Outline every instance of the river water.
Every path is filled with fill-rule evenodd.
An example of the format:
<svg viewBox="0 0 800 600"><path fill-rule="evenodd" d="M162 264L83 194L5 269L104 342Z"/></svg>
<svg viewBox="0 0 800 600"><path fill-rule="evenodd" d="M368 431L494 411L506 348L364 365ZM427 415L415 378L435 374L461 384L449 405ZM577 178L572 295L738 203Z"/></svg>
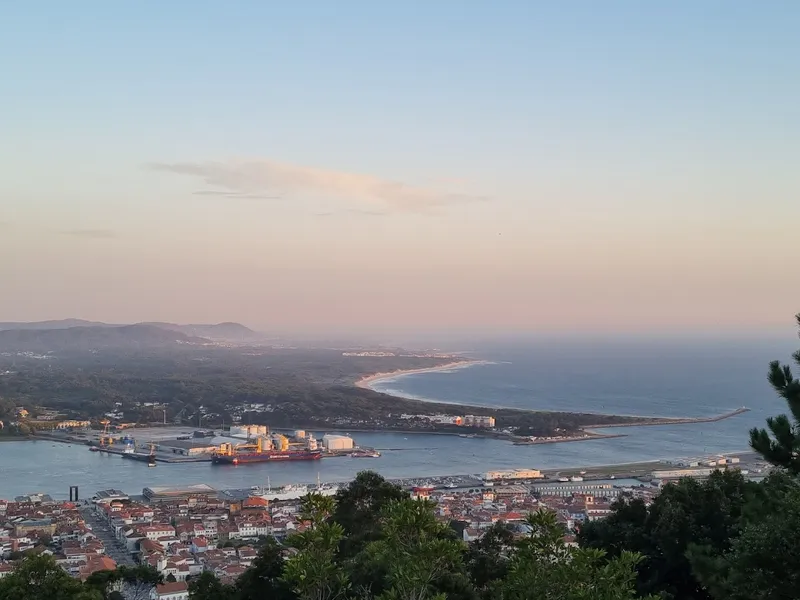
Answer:
<svg viewBox="0 0 800 600"><path fill-rule="evenodd" d="M766 340L671 342L543 343L509 347L487 347L474 354L493 363L446 373L426 373L382 381L375 386L383 391L445 401L536 409L692 417L718 414L745 405L753 411L720 422L670 426L604 429L602 433L622 433L625 437L610 439L516 447L503 441L442 435L352 432L357 443L383 450L378 459L333 458L320 461L219 466L206 463L160 464L155 468L115 456L89 452L85 446L38 441L0 443L0 499L37 491L65 498L71 485L78 485L84 498L99 489L114 487L135 494L147 486L205 483L219 489L271 484L323 481L345 481L364 469L374 469L389 478L480 473L491 469L593 466L747 450L748 428L763 425L765 417L786 411L765 381L768 360L785 360L797 345L791 336L784 340Z"/></svg>

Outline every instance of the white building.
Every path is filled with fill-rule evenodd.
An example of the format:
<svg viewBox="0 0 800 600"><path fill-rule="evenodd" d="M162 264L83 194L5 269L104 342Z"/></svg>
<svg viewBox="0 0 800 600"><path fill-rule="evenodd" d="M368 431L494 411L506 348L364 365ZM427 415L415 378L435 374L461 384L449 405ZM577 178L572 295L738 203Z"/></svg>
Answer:
<svg viewBox="0 0 800 600"><path fill-rule="evenodd" d="M328 450L344 450L353 449L354 445L353 439L347 436L327 434L322 438L324 448Z"/></svg>
<svg viewBox="0 0 800 600"><path fill-rule="evenodd" d="M465 415L463 418L463 425L468 426L486 428L494 428L496 424L495 418L490 416L470 415Z"/></svg>
<svg viewBox="0 0 800 600"><path fill-rule="evenodd" d="M175 530L172 526L166 525L152 525L152 526L141 527L141 531L147 539L156 540L163 537L174 538L175 536Z"/></svg>
<svg viewBox="0 0 800 600"><path fill-rule="evenodd" d="M718 469L712 468L698 468L696 469L687 469L661 470L653 471L651 476L655 479L675 479L683 477L707 477L711 475L711 473Z"/></svg>

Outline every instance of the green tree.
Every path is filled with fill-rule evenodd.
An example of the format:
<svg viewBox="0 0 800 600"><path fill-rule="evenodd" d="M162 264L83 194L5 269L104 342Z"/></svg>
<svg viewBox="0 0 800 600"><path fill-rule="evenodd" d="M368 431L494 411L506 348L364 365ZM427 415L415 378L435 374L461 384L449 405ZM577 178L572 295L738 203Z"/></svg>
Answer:
<svg viewBox="0 0 800 600"><path fill-rule="evenodd" d="M566 546L563 540L564 531L557 521L554 513L543 510L530 514L526 522L531 534L518 544L511 557L507 577L493 581L491 598L499 600L528 600L533 598L547 600L626 600L636 598L635 584L636 576L635 568L641 556L624 550L619 556L608 559L603 550Z"/></svg>
<svg viewBox="0 0 800 600"><path fill-rule="evenodd" d="M578 538L581 547L604 550L610 558L619 557L626 551L639 553L642 557L637 564L637 588L641 594L659 594L663 597L684 600L707 600L711 595L695 577L687 555L690 545L702 546L713 552L726 551L738 529L743 515L751 501L760 497L762 491L758 484L746 481L739 471L719 471L713 473L705 483L686 478L665 486L649 507L641 500L620 499L612 505L612 514L603 520L587 523L581 528Z"/></svg>
<svg viewBox="0 0 800 600"><path fill-rule="evenodd" d="M368 543L381 538L381 513L384 507L394 501L410 497L409 493L398 486L387 481L378 473L371 471L362 471L344 488L337 492L335 507L332 517L334 521L342 526L346 537L343 541L341 551L344 556L353 557Z"/></svg>
<svg viewBox="0 0 800 600"><path fill-rule="evenodd" d="M115 586L119 580L119 576L117 570L101 570L93 573L88 576L85 582L87 586L98 591L100 593L105 597L110 597L110 595L114 590Z"/></svg>
<svg viewBox="0 0 800 600"><path fill-rule="evenodd" d="M155 586L164 582L163 576L154 568L149 565L139 565L132 567L123 565L117 568L116 572L117 576L123 587L124 594L128 600L149 600L152 590Z"/></svg>
<svg viewBox="0 0 800 600"><path fill-rule="evenodd" d="M209 571L204 571L197 579L190 581L188 587L190 600L237 600L238 598L235 589L231 586L222 583L216 575Z"/></svg>
<svg viewBox="0 0 800 600"><path fill-rule="evenodd" d="M113 591L122 591L127 600L148 600L154 587L158 584L163 583L163 577L156 569L148 565L140 565L133 567L123 565L114 570L105 570L92 573L86 580L86 585L99 591L104 595L108 595Z"/></svg>
<svg viewBox="0 0 800 600"><path fill-rule="evenodd" d="M772 489L766 493L771 499L766 502L754 503L753 510L746 518L741 534L734 538L728 551L721 553L710 552L707 548L693 547L689 549L689 557L698 580L704 585L715 600L781 600L800 597L800 545L796 544L800 536L800 483L795 479L791 479L777 474L769 477L764 486Z"/></svg>
<svg viewBox="0 0 800 600"><path fill-rule="evenodd" d="M284 570L284 560L281 547L273 537L265 538L264 544L252 564L236 583L237 595L238 600L260 600L265 597L274 600L294 600L296 595L282 578Z"/></svg>
<svg viewBox="0 0 800 600"><path fill-rule="evenodd" d="M28 556L19 563L15 571L0 580L0 600L102 600L103 596L100 592L71 577L59 566L55 562L51 556L43 554Z"/></svg>
<svg viewBox="0 0 800 600"><path fill-rule="evenodd" d="M773 465L787 469L792 475L800 475L800 380L793 375L790 365L783 365L778 361L773 361L769 367L768 380L779 396L787 402L791 417L784 414L766 419L769 431L764 429L754 428L750 431L750 446ZM800 368L800 349L792 355L794 360ZM800 312L795 316L800 329Z"/></svg>
<svg viewBox="0 0 800 600"><path fill-rule="evenodd" d="M14 402L6 398L0 397L0 420L4 419L13 418L15 415L16 406Z"/></svg>
<svg viewBox="0 0 800 600"><path fill-rule="evenodd" d="M305 531L293 534L287 539L287 544L296 549L296 553L287 560L284 567L283 581L303 600L333 600L345 597L349 586L348 576L337 560L339 545L344 537L344 527L329 518L334 508L334 499L317 494L309 494L303 499L300 512L301 517L307 525Z"/></svg>
<svg viewBox="0 0 800 600"><path fill-rule="evenodd" d="M496 523L478 539L471 542L465 555L465 562L471 579L478 590L486 590L488 585L493 581L504 578L508 572L510 557L509 551L514 544L514 532L507 523L501 521Z"/></svg>
<svg viewBox="0 0 800 600"><path fill-rule="evenodd" d="M405 498L391 502L382 509L380 516L380 538L367 544L361 552L348 562L350 577L354 588L362 597L389 600L412 598L420 600L437 598L445 592L450 600L470 600L478 597L466 574L463 562L464 545L450 527L435 520L432 503Z"/></svg>

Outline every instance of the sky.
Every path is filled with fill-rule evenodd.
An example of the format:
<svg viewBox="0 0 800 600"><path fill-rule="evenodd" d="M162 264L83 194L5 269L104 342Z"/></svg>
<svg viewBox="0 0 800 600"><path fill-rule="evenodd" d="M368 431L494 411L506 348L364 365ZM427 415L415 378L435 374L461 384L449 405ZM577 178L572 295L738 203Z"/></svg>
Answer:
<svg viewBox="0 0 800 600"><path fill-rule="evenodd" d="M75 317L106 321L241 322L264 331L626 331L758 331L792 326L792 315L800 310L800 279L797 275L800 208L800 4L792 0L757 3L743 0L568 2L447 0L391 2L357 1L30 1L0 5L0 55L4 56L0 103L0 321Z"/></svg>

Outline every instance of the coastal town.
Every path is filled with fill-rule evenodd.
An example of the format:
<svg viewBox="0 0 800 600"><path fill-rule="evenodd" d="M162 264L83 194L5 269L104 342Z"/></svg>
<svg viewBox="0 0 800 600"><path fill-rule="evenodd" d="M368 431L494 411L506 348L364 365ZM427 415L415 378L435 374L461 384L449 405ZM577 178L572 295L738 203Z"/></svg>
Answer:
<svg viewBox="0 0 800 600"><path fill-rule="evenodd" d="M0 501L0 578L13 572L20 558L32 554L51 554L58 565L75 578L85 580L94 573L124 565L149 565L162 576L164 583L152 587L153 600L185 600L188 596L188 582L205 572L211 572L223 582L234 583L254 561L261 546L272 537L280 543L310 526L301 515L301 504L308 493L334 496L348 484L318 484L314 486L298 485L272 489L255 486L249 489L219 490L205 484L167 487L146 487L137 494L115 489L98 490L89 498L82 498L77 487L69 489L70 500L57 500L46 494L30 494ZM648 466L649 472L632 465L604 469L543 472L537 469L496 470L480 474L398 480L394 482L416 499L433 502L436 519L449 525L465 543L480 539L495 523L503 522L520 535L525 533L527 515L544 510L552 511L563 528L563 544L575 545L575 536L583 524L610 515L612 502L621 497L642 499L648 506L667 484L685 476L704 480L715 471L734 470L758 478L768 465L751 454L680 459Z"/></svg>
<svg viewBox="0 0 800 600"><path fill-rule="evenodd" d="M210 570L224 582L233 582L250 566L265 538L271 536L280 541L293 533L302 532L307 525L298 517L300 499L274 502L255 496L233 498L210 489L187 488L145 490L141 496L132 496L118 490L99 490L90 501L57 502L47 495L18 497L11 501L0 501L0 577L13 571L16 559L29 552L52 554L59 565L72 575L84 580L96 571L113 569L122 564L144 564L153 566L166 581L155 590L153 599L188 598L188 580ZM453 524L466 542L477 539L496 522L503 521L521 529L527 513L547 508L556 512L565 529L564 544L573 544L575 531L583 521L600 518L609 512L611 501L623 491L609 484L577 483L564 484L548 489L526 483L453 489L419 485L410 487L413 497L431 500L436 504L437 519ZM648 500L658 493L657 487L647 486L625 492Z"/></svg>

